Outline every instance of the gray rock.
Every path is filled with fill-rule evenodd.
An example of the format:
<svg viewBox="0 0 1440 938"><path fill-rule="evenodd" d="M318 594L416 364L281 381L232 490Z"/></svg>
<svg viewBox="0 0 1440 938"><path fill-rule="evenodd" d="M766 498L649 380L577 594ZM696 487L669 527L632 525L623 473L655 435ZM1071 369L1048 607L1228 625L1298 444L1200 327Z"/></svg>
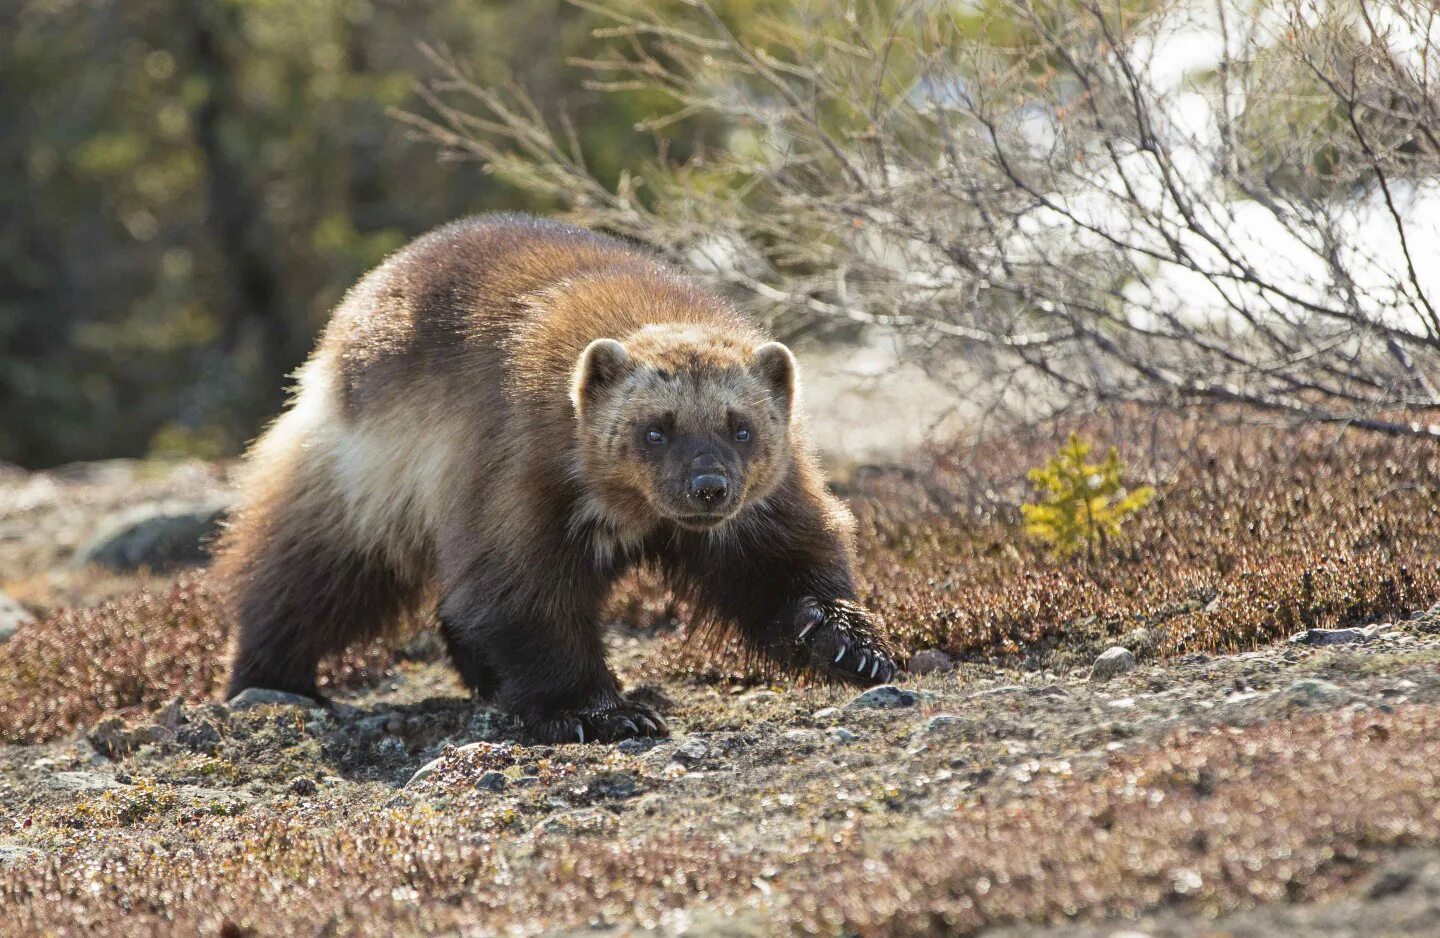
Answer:
<svg viewBox="0 0 1440 938"><path fill-rule="evenodd" d="M935 649L927 649L918 652L911 656L907 664L907 669L911 674L920 675L948 672L954 669L954 661L949 655L942 651Z"/></svg>
<svg viewBox="0 0 1440 938"><path fill-rule="evenodd" d="M781 694L775 691L762 689L744 695L742 701L748 706L753 706L771 703L781 700Z"/></svg>
<svg viewBox="0 0 1440 938"><path fill-rule="evenodd" d="M803 748L810 748L820 745L822 738L818 732L810 729L796 728L784 732L781 737L785 742L794 747Z"/></svg>
<svg viewBox="0 0 1440 938"><path fill-rule="evenodd" d="M826 722L839 718L842 713L840 708L831 706L819 709L812 714L812 718L817 721Z"/></svg>
<svg viewBox="0 0 1440 938"><path fill-rule="evenodd" d="M477 779L475 787L481 790L496 792L503 791L508 785L508 781L502 772L491 770L485 772Z"/></svg>
<svg viewBox="0 0 1440 938"><path fill-rule="evenodd" d="M1098 656L1092 667L1089 677L1090 681L1101 682L1134 669L1137 665L1136 657L1130 650L1121 646L1113 646Z"/></svg>
<svg viewBox="0 0 1440 938"><path fill-rule="evenodd" d="M662 743L659 739L648 737L632 737L620 741L616 746L617 751L630 755L644 754Z"/></svg>
<svg viewBox="0 0 1440 938"><path fill-rule="evenodd" d="M593 798L622 799L633 797L641 791L638 780L631 774L624 772L607 772L594 779L587 788L587 793Z"/></svg>
<svg viewBox="0 0 1440 938"><path fill-rule="evenodd" d="M1013 694L1018 694L1027 692L1030 689L1022 685L1012 685L999 686L978 691L968 695L967 699L982 699L990 697L1005 696Z"/></svg>
<svg viewBox="0 0 1440 938"><path fill-rule="evenodd" d="M402 787L405 789L410 789L426 779L434 775L445 762L445 757L441 756L434 759L424 765L414 773L407 783Z"/></svg>
<svg viewBox="0 0 1440 938"><path fill-rule="evenodd" d="M1292 635L1289 639L1290 645L1328 646L1369 642L1376 638L1380 630L1378 626L1369 626L1361 628L1348 628L1334 629L1312 628Z"/></svg>
<svg viewBox="0 0 1440 938"><path fill-rule="evenodd" d="M912 755L926 750L933 743L954 738L959 735L966 722L955 714L942 713L931 716L912 733L907 751Z"/></svg>
<svg viewBox="0 0 1440 938"><path fill-rule="evenodd" d="M888 709L903 708L915 706L928 699L933 699L934 695L924 692L902 689L892 685L880 685L871 688L854 697L845 705L846 709Z"/></svg>
<svg viewBox="0 0 1440 938"><path fill-rule="evenodd" d="M144 568L154 571L167 571L206 563L209 559L209 545L218 533L229 508L229 499L214 499L203 501L179 501L153 502L129 508L102 521L98 534L75 555L77 565L97 565L121 572L130 572Z"/></svg>
<svg viewBox="0 0 1440 938"><path fill-rule="evenodd" d="M0 844L0 866L4 866L33 855L38 855L39 851L26 847L10 844Z"/></svg>
<svg viewBox="0 0 1440 938"><path fill-rule="evenodd" d="M1334 705L1347 702L1355 697L1352 693L1337 685L1327 681L1316 679L1303 679L1293 682L1284 692L1285 698L1295 703L1306 705Z"/></svg>
<svg viewBox="0 0 1440 938"><path fill-rule="evenodd" d="M301 695L283 691L252 687L242 691L228 701L229 708L238 711L248 710L256 707L273 705L300 706L308 709L318 706L317 702L311 698Z"/></svg>
<svg viewBox="0 0 1440 938"><path fill-rule="evenodd" d="M290 781L289 790L296 795L304 797L313 795L318 791L318 787L314 779L304 776L297 776Z"/></svg>
<svg viewBox="0 0 1440 938"><path fill-rule="evenodd" d="M94 772L76 771L57 772L49 777L48 783L52 788L62 791L81 793L100 792L122 788L123 784L112 776Z"/></svg>
<svg viewBox="0 0 1440 938"><path fill-rule="evenodd" d="M675 760L687 765L701 762L709 753L709 748L699 739L690 739L678 746L673 755Z"/></svg>
<svg viewBox="0 0 1440 938"><path fill-rule="evenodd" d="M537 835L574 835L612 832L617 825L615 818L603 810L590 808L581 808L552 815L539 822L532 831Z"/></svg>
<svg viewBox="0 0 1440 938"><path fill-rule="evenodd" d="M22 605L4 593L0 591L0 645L14 636L20 627L35 621L35 617Z"/></svg>
<svg viewBox="0 0 1440 938"><path fill-rule="evenodd" d="M833 743L844 744L852 743L860 739L857 734L845 727L842 726L831 729L826 738Z"/></svg>

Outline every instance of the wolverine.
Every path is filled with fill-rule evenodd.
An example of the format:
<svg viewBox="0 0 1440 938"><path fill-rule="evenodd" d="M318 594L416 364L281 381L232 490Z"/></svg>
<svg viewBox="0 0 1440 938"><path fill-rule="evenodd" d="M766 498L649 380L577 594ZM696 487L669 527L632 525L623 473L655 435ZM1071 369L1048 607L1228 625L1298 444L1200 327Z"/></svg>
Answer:
<svg viewBox="0 0 1440 938"><path fill-rule="evenodd" d="M460 220L418 238L364 277L343 299L305 365L288 408L252 446L242 471L240 503L217 551L217 567L238 631L228 690L264 687L315 696L318 661L432 606L453 664L470 692L513 711L542 742L583 742L668 734L665 722L651 706L625 696L606 660L600 615L615 580L635 565L652 565L704 625L731 630L755 656L787 670L861 684L887 682L897 667L873 617L858 603L852 571L852 518L826 485L804 435L795 358L722 298L651 253L619 240L554 221L501 214Z"/></svg>

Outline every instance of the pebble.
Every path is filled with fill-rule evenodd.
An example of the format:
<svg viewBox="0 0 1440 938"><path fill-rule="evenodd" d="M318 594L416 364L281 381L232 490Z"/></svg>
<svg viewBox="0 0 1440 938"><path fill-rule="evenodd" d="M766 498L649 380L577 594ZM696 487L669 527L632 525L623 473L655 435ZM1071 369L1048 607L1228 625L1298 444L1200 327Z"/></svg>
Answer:
<svg viewBox="0 0 1440 938"><path fill-rule="evenodd" d="M635 776L625 772L609 772L597 777L588 787L587 792L591 797L621 799L633 797L640 792L640 785Z"/></svg>
<svg viewBox="0 0 1440 938"><path fill-rule="evenodd" d="M228 706L233 710L242 711L261 706L275 705L298 706L309 709L317 706L317 702L311 698L302 695L276 690L252 687L242 691L228 701Z"/></svg>
<svg viewBox="0 0 1440 938"><path fill-rule="evenodd" d="M1018 693L1025 693L1028 689L1024 685L1004 685L993 688L984 689L968 695L967 699L979 699L996 696L1001 696Z"/></svg>
<svg viewBox="0 0 1440 938"><path fill-rule="evenodd" d="M674 752L673 758L683 764L692 764L703 760L709 753L709 748L701 741L697 739L691 739L681 744Z"/></svg>
<svg viewBox="0 0 1440 938"><path fill-rule="evenodd" d="M934 695L929 693L902 689L892 685L879 685L863 692L855 697L845 705L846 709L891 709L918 706L923 700L933 699Z"/></svg>
<svg viewBox="0 0 1440 938"><path fill-rule="evenodd" d="M112 776L92 772L76 771L56 772L48 778L51 787L60 790L74 792L97 792L118 789L124 786Z"/></svg>
<svg viewBox="0 0 1440 938"><path fill-rule="evenodd" d="M1285 696L1297 703L1333 704L1345 702L1353 697L1350 692L1333 683L1317 679L1302 679L1294 682L1286 689Z"/></svg>
<svg viewBox="0 0 1440 938"><path fill-rule="evenodd" d="M2 592L0 592L0 643L3 643L14 636L20 627L35 621L35 617L22 605Z"/></svg>
<svg viewBox="0 0 1440 938"><path fill-rule="evenodd" d="M315 794L318 789L315 781L309 777L303 776L296 776L291 782L289 787L291 792L300 796L310 796Z"/></svg>
<svg viewBox="0 0 1440 938"><path fill-rule="evenodd" d="M408 789L435 774L445 762L445 757L441 756L434 759L424 765L414 773L407 783L402 787Z"/></svg>
<svg viewBox="0 0 1440 938"><path fill-rule="evenodd" d="M40 852L34 849L10 844L0 844L0 867Z"/></svg>
<svg viewBox="0 0 1440 938"><path fill-rule="evenodd" d="M475 787L481 790L496 792L503 791L508 785L508 781L502 772L491 770L485 772L477 779Z"/></svg>
<svg viewBox="0 0 1440 938"><path fill-rule="evenodd" d="M747 694L742 697L742 702L748 706L753 706L771 703L780 700L782 695L775 691L769 690L758 690Z"/></svg>
<svg viewBox="0 0 1440 938"><path fill-rule="evenodd" d="M919 675L948 672L954 668L954 662L950 655L937 649L924 649L911 656L907 664L908 673Z"/></svg>
<svg viewBox="0 0 1440 938"><path fill-rule="evenodd" d="M844 744L852 743L858 740L859 736L855 733L847 728L842 726L833 728L827 735L827 739L833 743Z"/></svg>
<svg viewBox="0 0 1440 938"><path fill-rule="evenodd" d="M1137 665L1136 657L1130 650L1122 646L1112 646L1097 657L1091 670L1089 679L1094 682L1103 682L1113 677L1133 670Z"/></svg>
<svg viewBox="0 0 1440 938"><path fill-rule="evenodd" d="M650 737L633 737L622 740L616 745L616 749L620 752L631 755L643 754L660 745L661 741Z"/></svg>
<svg viewBox="0 0 1440 938"><path fill-rule="evenodd" d="M796 747L811 747L819 745L821 741L821 735L814 730L799 728L786 731L782 735L782 739Z"/></svg>
<svg viewBox="0 0 1440 938"><path fill-rule="evenodd" d="M833 720L839 718L842 713L841 708L830 706L815 711L812 715L812 719L823 722Z"/></svg>
<svg viewBox="0 0 1440 938"><path fill-rule="evenodd" d="M614 817L603 810L586 808L557 813L542 820L532 829L536 835L568 835L598 833L604 833L612 830L619 824Z"/></svg>
<svg viewBox="0 0 1440 938"><path fill-rule="evenodd" d="M1289 637L1289 643L1293 645L1328 646L1368 642L1376 638L1380 630L1381 626L1368 626L1336 629L1310 628Z"/></svg>

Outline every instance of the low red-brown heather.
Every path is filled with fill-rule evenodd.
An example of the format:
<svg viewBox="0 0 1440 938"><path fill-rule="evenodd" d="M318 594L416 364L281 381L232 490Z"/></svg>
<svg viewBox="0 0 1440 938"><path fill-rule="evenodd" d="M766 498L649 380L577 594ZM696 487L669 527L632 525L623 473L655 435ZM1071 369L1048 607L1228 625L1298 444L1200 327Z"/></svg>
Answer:
<svg viewBox="0 0 1440 938"><path fill-rule="evenodd" d="M1122 541L1096 559L1055 560L1022 532L1018 506L1029 495L1023 472L1047 458L1065 429L1003 440L972 451L934 449L908 468L875 468L856 471L845 489L859 522L859 571L868 596L901 649L940 648L967 658L1044 660L1058 652L1074 664L1137 625L1149 627L1162 654L1249 649L1307 626L1331 626L1383 619L1430 606L1440 599L1440 446L1323 428L1292 431L1167 418L1142 423L1132 417L1079 427L1101 447L1115 442L1132 468L1132 482L1154 484L1160 492L1151 506L1127 525ZM200 700L220 691L228 627L201 581L190 581L165 594L142 594L90 610L62 612L21 632L0 657L0 740L51 739L116 708L158 705L174 695ZM650 666L654 673L708 678L739 676L702 647L680 648L678 638L666 641ZM625 618L643 625L672 615L652 578L637 577L613 606ZM384 655L371 648L353 656L331 676L358 681L382 666Z"/></svg>
<svg viewBox="0 0 1440 938"><path fill-rule="evenodd" d="M910 467L863 467L843 487L859 523L859 571L870 606L882 615L901 649L938 648L969 659L1046 661L1053 651L1070 652L1067 664L1079 664L1128 630L1147 626L1161 655L1249 650L1304 628L1371 622L1427 608L1440 599L1440 445L1331 428L1285 429L1166 417L1142 421L1132 415L1004 439L971 450L933 448ZM1024 471L1045 461L1071 428L1095 442L1097 456L1114 443L1130 468L1128 483L1154 485L1159 493L1149 507L1127 523L1121 540L1096 559L1057 560L1024 535L1018 506L1032 495ZM657 667L715 679L714 656L700 649L671 654Z"/></svg>
<svg viewBox="0 0 1440 938"><path fill-rule="evenodd" d="M190 700L214 699L222 690L228 661L229 626L216 597L201 579L191 577L162 592L145 591L89 609L61 611L20 630L0 654L0 742L27 743L56 738L107 713L152 709L177 696ZM374 647L357 651L327 671L328 678L339 683L363 682L383 674L389 655Z"/></svg>
<svg viewBox="0 0 1440 938"><path fill-rule="evenodd" d="M1017 921L1049 922L1130 913L1166 904L1213 912L1281 899L1315 900L1342 887L1389 849L1440 843L1440 707L1415 705L1389 712L1333 713L1241 729L1215 729L1178 735L1159 747L1116 758L1092 777L1038 774L1034 792L1022 800L960 808L932 832L890 847L876 847L878 819L852 819L805 842L773 845L789 858L776 874L742 848L693 834L661 833L618 840L582 837L543 841L530 861L507 859L490 835L469 829L467 816L419 810L380 813L357 825L321 805L255 810L241 817L200 819L188 828L183 852L159 836L101 839L0 868L0 901L13 934L214 934L228 922L230 934L390 934L469 927L529 933L608 922L661 926L668 911L707 904L730 909L759 907L774 930L869 935L970 934L988 925Z"/></svg>

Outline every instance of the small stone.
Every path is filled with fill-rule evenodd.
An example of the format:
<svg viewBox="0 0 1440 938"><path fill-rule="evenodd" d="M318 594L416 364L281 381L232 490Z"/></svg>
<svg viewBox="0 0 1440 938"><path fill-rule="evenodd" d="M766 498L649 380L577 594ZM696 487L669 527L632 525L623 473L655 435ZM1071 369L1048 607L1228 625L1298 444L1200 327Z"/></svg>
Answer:
<svg viewBox="0 0 1440 938"><path fill-rule="evenodd" d="M1297 633L1289 638L1289 643L1293 645L1328 646L1369 642L1376 638L1380 630L1377 625L1360 628L1347 628L1333 629L1313 628Z"/></svg>
<svg viewBox="0 0 1440 938"><path fill-rule="evenodd" d="M263 706L281 705L286 706L300 706L308 709L318 706L315 700L305 696L283 691L252 687L241 691L227 702L231 710L241 711Z"/></svg>
<svg viewBox="0 0 1440 938"><path fill-rule="evenodd" d="M130 735L123 719L115 715L101 720L92 727L85 736L96 752L111 759L119 759L131 753L136 746L135 740Z"/></svg>
<svg viewBox="0 0 1440 938"><path fill-rule="evenodd" d="M930 717L912 733L907 751L911 755L927 750L932 743L951 739L959 734L966 721L954 714L940 713Z"/></svg>
<svg viewBox="0 0 1440 938"><path fill-rule="evenodd" d="M684 764L693 764L702 761L709 753L709 748L701 741L697 739L690 739L680 745L672 755L675 760Z"/></svg>
<svg viewBox="0 0 1440 938"><path fill-rule="evenodd" d="M101 792L125 787L112 776L92 772L76 771L54 773L49 780L50 786L58 790L73 792Z"/></svg>
<svg viewBox="0 0 1440 938"><path fill-rule="evenodd" d="M659 745L661 741L651 737L632 737L620 741L616 746L617 751L630 755L636 755L645 753Z"/></svg>
<svg viewBox="0 0 1440 938"><path fill-rule="evenodd" d="M25 607L4 593L0 591L0 645L12 638L21 627L35 621L35 616L28 611Z"/></svg>
<svg viewBox="0 0 1440 938"><path fill-rule="evenodd" d="M539 784L541 780L539 776L533 775L522 775L514 780L514 784L518 787L531 787Z"/></svg>
<svg viewBox="0 0 1440 938"><path fill-rule="evenodd" d="M1347 702L1353 697L1351 693L1335 684L1317 679L1302 679L1294 682L1286 689L1285 696L1295 703L1329 705Z"/></svg>
<svg viewBox="0 0 1440 938"><path fill-rule="evenodd" d="M969 695L966 699L982 699L990 697L1003 696L1026 692L1027 688L1022 685L1016 685L1012 684L999 686L978 691Z"/></svg>
<svg viewBox="0 0 1440 938"><path fill-rule="evenodd" d="M481 790L496 792L503 791L508 785L508 781L502 772L492 770L484 772L477 780L475 787Z"/></svg>
<svg viewBox="0 0 1440 938"><path fill-rule="evenodd" d="M442 756L434 759L427 763L417 770L403 787L409 789L435 774L445 762L445 757Z"/></svg>
<svg viewBox="0 0 1440 938"><path fill-rule="evenodd" d="M781 700L781 694L772 690L758 690L747 694L742 698L742 702L749 706L761 705L775 702Z"/></svg>
<svg viewBox="0 0 1440 938"><path fill-rule="evenodd" d="M1122 646L1112 646L1100 655L1095 661L1090 673L1089 679L1093 682L1103 682L1113 677L1133 670L1137 665L1136 657L1130 650Z"/></svg>
<svg viewBox="0 0 1440 938"><path fill-rule="evenodd" d="M76 566L99 565L122 573L143 569L160 572L206 563L209 558L209 545L219 531L228 509L228 499L221 498L204 501L154 502L130 507L101 521L99 534L76 553Z"/></svg>
<svg viewBox="0 0 1440 938"><path fill-rule="evenodd" d="M162 726L173 731L177 729L182 719L183 713L183 702L177 697L172 699L156 713L154 718L157 725Z"/></svg>
<svg viewBox="0 0 1440 938"><path fill-rule="evenodd" d="M819 709L812 714L812 719L821 722L827 722L839 718L842 713L840 708L831 706Z"/></svg>
<svg viewBox="0 0 1440 938"><path fill-rule="evenodd" d="M318 787L313 779L303 776L296 776L290 783L290 791L295 794L301 796L311 796L317 793Z"/></svg>
<svg viewBox="0 0 1440 938"><path fill-rule="evenodd" d="M955 726L962 725L964 721L957 715L945 713L941 713L930 716L916 731L916 736L927 737L946 734Z"/></svg>
<svg viewBox="0 0 1440 938"><path fill-rule="evenodd" d="M795 747L811 747L818 746L822 740L819 733L813 730L801 728L796 728L784 732L781 738L786 742Z"/></svg>
<svg viewBox="0 0 1440 938"><path fill-rule="evenodd" d="M18 861L33 855L38 855L39 851L29 848L11 844L0 844L0 866L4 866Z"/></svg>
<svg viewBox="0 0 1440 938"><path fill-rule="evenodd" d="M607 812L597 809L578 809L552 815L539 822L534 829L535 835L574 835L607 833L614 830L618 825L616 819Z"/></svg>
<svg viewBox="0 0 1440 938"><path fill-rule="evenodd" d="M954 669L954 662L950 655L937 649L924 649L911 656L907 664L907 669L909 673L917 675L948 672Z"/></svg>
<svg viewBox="0 0 1440 938"><path fill-rule="evenodd" d="M833 743L844 744L852 743L860 739L857 734L845 727L834 727L827 735L827 739Z"/></svg>
<svg viewBox="0 0 1440 938"><path fill-rule="evenodd" d="M856 696L845 705L846 709L888 709L903 708L915 706L928 699L933 699L933 694L902 689L892 685L881 685L871 688Z"/></svg>
<svg viewBox="0 0 1440 938"><path fill-rule="evenodd" d="M640 792L639 783L633 775L623 772L610 772L599 776L588 785L587 792L591 797L600 798L623 799L633 797Z"/></svg>
<svg viewBox="0 0 1440 938"><path fill-rule="evenodd" d="M1143 627L1138 627L1123 635L1122 640L1122 645L1127 648L1134 649L1152 649L1157 637L1148 629Z"/></svg>

